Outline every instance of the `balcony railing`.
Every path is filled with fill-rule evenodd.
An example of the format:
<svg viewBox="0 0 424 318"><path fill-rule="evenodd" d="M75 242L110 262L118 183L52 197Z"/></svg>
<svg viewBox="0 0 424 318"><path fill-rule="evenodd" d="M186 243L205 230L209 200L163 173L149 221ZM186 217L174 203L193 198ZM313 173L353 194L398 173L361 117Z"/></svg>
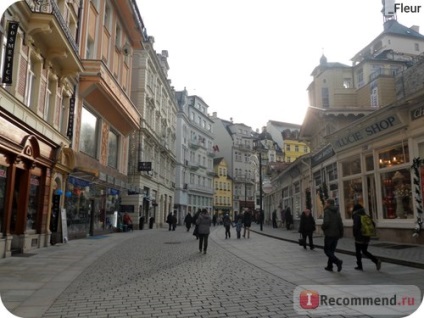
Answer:
<svg viewBox="0 0 424 318"><path fill-rule="evenodd" d="M63 17L57 4L55 1L47 0L26 0L26 2L33 12L49 14L53 14L59 23L69 43L72 47L75 53L78 54L79 49L77 44L64 18Z"/></svg>

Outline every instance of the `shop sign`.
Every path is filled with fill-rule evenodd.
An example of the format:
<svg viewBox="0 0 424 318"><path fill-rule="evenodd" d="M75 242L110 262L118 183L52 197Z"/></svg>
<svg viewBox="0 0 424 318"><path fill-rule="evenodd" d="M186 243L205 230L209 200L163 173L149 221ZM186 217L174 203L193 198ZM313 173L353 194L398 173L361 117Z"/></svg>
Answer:
<svg viewBox="0 0 424 318"><path fill-rule="evenodd" d="M412 110L411 110L410 114L411 118L411 121L416 120L424 116L424 105L421 105L421 106Z"/></svg>
<svg viewBox="0 0 424 318"><path fill-rule="evenodd" d="M16 37L18 29L19 23L14 21L8 21L7 39L4 57L4 65L2 77L2 82L5 84L12 85L13 65L13 60L15 45Z"/></svg>
<svg viewBox="0 0 424 318"><path fill-rule="evenodd" d="M329 144L323 149L311 158L311 166L313 167L326 160L334 155L335 153L331 144Z"/></svg>
<svg viewBox="0 0 424 318"><path fill-rule="evenodd" d="M70 99L69 108L69 115L67 133L67 137L71 140L73 135L74 119L75 102L75 98L73 95Z"/></svg>
<svg viewBox="0 0 424 318"><path fill-rule="evenodd" d="M138 162L138 171L151 171L152 169L152 162Z"/></svg>
<svg viewBox="0 0 424 318"><path fill-rule="evenodd" d="M378 120L368 121L363 124L360 128L355 130L351 130L347 133L336 139L331 141L333 148L336 152L360 144L377 137L390 131L395 127L402 123L396 114L390 114L383 118L378 118Z"/></svg>

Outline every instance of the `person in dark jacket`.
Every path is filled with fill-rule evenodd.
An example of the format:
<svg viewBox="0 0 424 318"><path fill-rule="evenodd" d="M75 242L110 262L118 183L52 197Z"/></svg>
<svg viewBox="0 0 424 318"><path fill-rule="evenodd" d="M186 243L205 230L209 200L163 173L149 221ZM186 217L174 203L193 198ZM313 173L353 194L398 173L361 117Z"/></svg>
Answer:
<svg viewBox="0 0 424 318"><path fill-rule="evenodd" d="M193 219L193 223L195 227L193 233L193 234L196 238L196 240L199 239L198 230L197 219L199 216L201 212L201 211L199 208L198 211L194 214Z"/></svg>
<svg viewBox="0 0 424 318"><path fill-rule="evenodd" d="M244 212L243 217L243 223L244 227L243 236L245 238L247 232L247 238L250 238L250 229L252 221L252 214L250 210L248 209Z"/></svg>
<svg viewBox="0 0 424 318"><path fill-rule="evenodd" d="M275 209L272 213L272 220L273 228L277 228L278 227L277 222L277 212Z"/></svg>
<svg viewBox="0 0 424 318"><path fill-rule="evenodd" d="M187 229L187 231L188 233L190 229L193 222L193 219L189 211L188 214L185 216L184 221L185 224Z"/></svg>
<svg viewBox="0 0 424 318"><path fill-rule="evenodd" d="M223 224L225 228L225 239L230 238L231 238L231 234L230 230L232 221L231 220L229 215L227 214L225 214L223 218Z"/></svg>
<svg viewBox="0 0 424 318"><path fill-rule="evenodd" d="M290 207L286 207L285 214L286 229L289 230L290 230L293 223L293 218Z"/></svg>
<svg viewBox="0 0 424 318"><path fill-rule="evenodd" d="M172 213L170 211L169 214L168 214L166 222L167 222L169 227L169 231L173 230L172 229L173 219Z"/></svg>
<svg viewBox="0 0 424 318"><path fill-rule="evenodd" d="M339 273L342 269L342 265L343 261L339 259L335 256L335 252L337 245L338 241L343 235L343 229L344 231L342 220L338 208L334 204L334 199L327 199L325 205L324 212L324 216L323 223L321 227L324 233L324 251L328 258L327 267L324 268L328 271L333 271L333 264L335 264Z"/></svg>
<svg viewBox="0 0 424 318"><path fill-rule="evenodd" d="M212 223L212 220L207 210L206 209L202 209L202 210L198 217L196 221L197 226L198 225L199 244L199 248L200 254L202 251L202 247L203 249L203 253L206 254L208 245L208 237L210 232L210 228Z"/></svg>
<svg viewBox="0 0 424 318"><path fill-rule="evenodd" d="M354 269L363 271L362 260L362 254L368 257L376 266L377 270L380 270L381 266L381 260L377 258L368 251L368 245L371 237L362 235L361 228L362 224L361 223L361 215L365 215L366 213L364 209L361 204L355 204L352 211L353 212L352 216L353 222L353 235L355 239L355 248L357 263L357 267Z"/></svg>
<svg viewBox="0 0 424 318"><path fill-rule="evenodd" d="M302 237L304 241L304 249L306 249L306 238L308 238L309 244L310 249L313 250L314 249L313 238L313 233L316 229L315 220L311 213L310 209L305 209L302 213L300 218L299 233L301 233Z"/></svg>

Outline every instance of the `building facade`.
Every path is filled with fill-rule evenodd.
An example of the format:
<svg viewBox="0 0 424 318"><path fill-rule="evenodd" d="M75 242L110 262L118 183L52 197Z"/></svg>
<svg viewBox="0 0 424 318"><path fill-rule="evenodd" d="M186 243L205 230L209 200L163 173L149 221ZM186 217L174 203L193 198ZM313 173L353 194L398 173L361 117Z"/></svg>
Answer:
<svg viewBox="0 0 424 318"><path fill-rule="evenodd" d="M165 223L167 214L173 211L175 186L177 126L177 103L174 91L170 84L168 77L169 66L167 62L168 52L156 53L153 46L154 38L150 37L144 42L143 49L134 51L133 76L131 94L133 100L141 116L141 129L134 132L131 136L130 148L129 177L136 190L127 192L122 199L122 209L130 213L136 225L142 222L153 222L157 226L161 226Z"/></svg>
<svg viewBox="0 0 424 318"><path fill-rule="evenodd" d="M179 108L178 112L177 127L178 144L177 153L176 189L175 194L175 207L179 222L182 222L188 212L194 215L197 210L205 208L211 213L213 212L214 176L213 158L215 158L213 122L208 114L208 106L203 99L195 95L188 95L188 91L184 90L176 93Z"/></svg>
<svg viewBox="0 0 424 318"><path fill-rule="evenodd" d="M113 1L84 1L80 16L81 21L79 54L83 65L83 71L79 74L78 95L76 103L71 147L64 150L72 161L72 170L64 188L68 238L71 239L108 231L110 227L119 227L120 221L119 216L122 194L130 188L127 175L129 156L129 137L132 132L140 128L140 114L131 99L133 51L142 49L146 36L144 26L135 2L131 0Z"/></svg>
<svg viewBox="0 0 424 318"><path fill-rule="evenodd" d="M49 246L52 240L51 234L57 227L56 221L60 215L64 204L63 196L68 175L72 168L71 160L64 152L64 148L69 148L72 142L67 129L72 125L72 109L77 96L78 73L83 69L79 56L78 36L79 20L79 3L69 2L49 2L41 6L35 1L21 1L15 3L6 10L1 20L1 68L2 84L0 88L0 222L1 229L0 246L0 257L7 257L14 253L25 253L32 249Z"/></svg>

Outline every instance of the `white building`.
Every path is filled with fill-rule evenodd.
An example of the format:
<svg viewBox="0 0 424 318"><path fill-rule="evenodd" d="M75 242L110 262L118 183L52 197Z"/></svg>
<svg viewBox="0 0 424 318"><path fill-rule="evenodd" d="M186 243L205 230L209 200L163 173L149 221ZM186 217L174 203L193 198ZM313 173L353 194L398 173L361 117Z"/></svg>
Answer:
<svg viewBox="0 0 424 318"><path fill-rule="evenodd" d="M175 194L175 207L180 223L189 211L192 215L199 209L205 208L211 213L213 210L213 180L214 176L213 163L213 159L215 155L214 148L214 138L212 126L213 122L209 117L208 112L208 106L203 99L198 96L189 96L186 90L177 92L176 93L179 108L177 116L177 134L178 146L176 150L177 162L177 166L175 176L176 183Z"/></svg>

